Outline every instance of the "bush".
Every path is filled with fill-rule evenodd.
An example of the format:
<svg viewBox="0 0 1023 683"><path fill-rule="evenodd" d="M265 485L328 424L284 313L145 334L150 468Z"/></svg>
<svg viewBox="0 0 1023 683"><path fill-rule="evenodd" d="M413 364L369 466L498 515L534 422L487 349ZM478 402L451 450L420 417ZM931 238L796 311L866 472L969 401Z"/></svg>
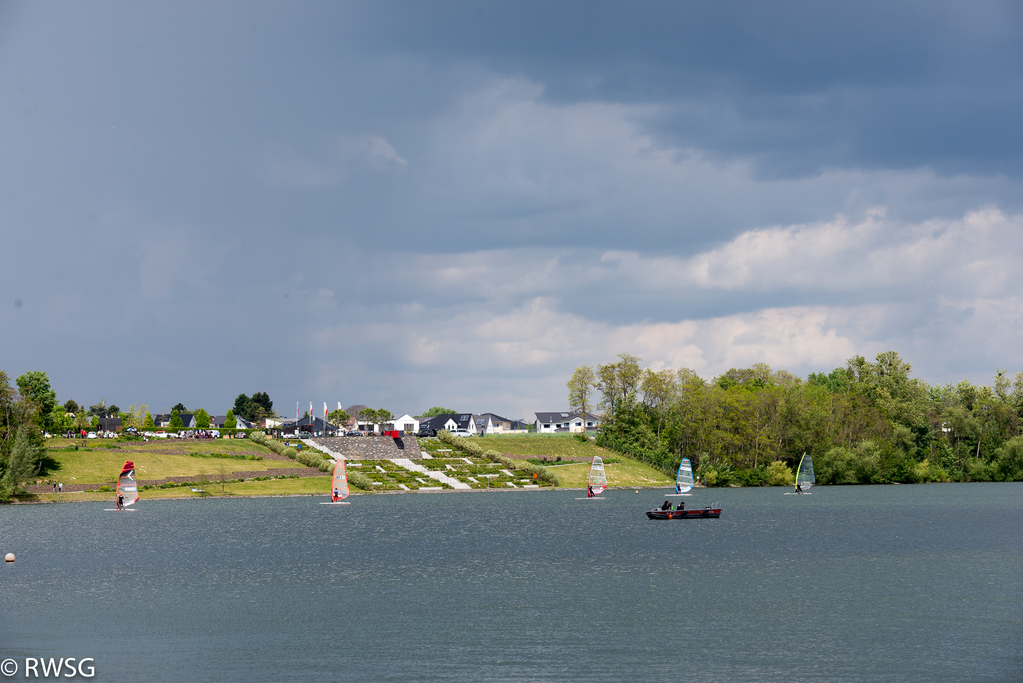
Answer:
<svg viewBox="0 0 1023 683"><path fill-rule="evenodd" d="M368 477L360 472L355 472L349 471L347 474L348 481L350 485L363 490L369 490L373 488L373 481Z"/></svg>
<svg viewBox="0 0 1023 683"><path fill-rule="evenodd" d="M774 461L768 467L766 473L767 483L771 486L790 486L794 484L794 474L790 467L781 461Z"/></svg>
<svg viewBox="0 0 1023 683"><path fill-rule="evenodd" d="M1014 437L1003 444L996 452L996 459L995 463L998 473L998 478L1004 481L1018 481L1023 480L1023 437Z"/></svg>

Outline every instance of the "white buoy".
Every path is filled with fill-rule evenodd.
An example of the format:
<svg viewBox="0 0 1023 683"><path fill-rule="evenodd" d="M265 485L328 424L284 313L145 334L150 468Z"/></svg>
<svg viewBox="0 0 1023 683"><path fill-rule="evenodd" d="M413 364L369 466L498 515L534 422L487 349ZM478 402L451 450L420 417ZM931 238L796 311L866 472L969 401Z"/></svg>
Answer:
<svg viewBox="0 0 1023 683"><path fill-rule="evenodd" d="M5 556L5 562L12 563L15 561L15 555L12 553L7 553Z"/></svg>

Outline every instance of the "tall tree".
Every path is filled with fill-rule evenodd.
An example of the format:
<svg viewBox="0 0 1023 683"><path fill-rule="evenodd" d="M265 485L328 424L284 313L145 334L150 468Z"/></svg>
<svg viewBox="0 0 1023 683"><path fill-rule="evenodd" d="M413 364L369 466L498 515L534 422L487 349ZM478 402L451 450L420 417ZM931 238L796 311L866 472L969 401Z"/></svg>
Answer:
<svg viewBox="0 0 1023 683"><path fill-rule="evenodd" d="M178 414L188 412L188 410L183 403L179 402L172 407L172 413L177 410Z"/></svg>
<svg viewBox="0 0 1023 683"><path fill-rule="evenodd" d="M169 429L176 432L180 430L184 427L183 422L177 409L173 409L171 413L169 424Z"/></svg>
<svg viewBox="0 0 1023 683"><path fill-rule="evenodd" d="M57 403L57 396L50 384L47 373L40 371L31 371L23 374L17 378L16 383L21 394L25 396L38 405L39 409L38 413L40 425L43 429L49 428L49 417Z"/></svg>
<svg viewBox="0 0 1023 683"><path fill-rule="evenodd" d="M203 429L209 428L210 424L210 417L207 411L203 408L199 408L194 412L197 427Z"/></svg>
<svg viewBox="0 0 1023 683"><path fill-rule="evenodd" d="M584 425L596 379L592 366L584 365L576 368L572 376L566 383L568 390L568 402L570 409L577 410L583 414Z"/></svg>
<svg viewBox="0 0 1023 683"><path fill-rule="evenodd" d="M83 408L73 400L69 400L64 403L63 407L65 412L70 413L76 414L83 411Z"/></svg>
<svg viewBox="0 0 1023 683"><path fill-rule="evenodd" d="M7 500L16 490L19 485L39 472L46 449L38 430L32 424L22 423L17 430L15 439L0 488L0 499Z"/></svg>
<svg viewBox="0 0 1023 683"><path fill-rule="evenodd" d="M274 414L273 403L269 396L266 392L255 392L251 397L251 402L261 407L265 417L272 417Z"/></svg>
<svg viewBox="0 0 1023 683"><path fill-rule="evenodd" d="M228 429L234 429L237 425L237 421L233 409L229 409L226 414L225 419L224 427Z"/></svg>

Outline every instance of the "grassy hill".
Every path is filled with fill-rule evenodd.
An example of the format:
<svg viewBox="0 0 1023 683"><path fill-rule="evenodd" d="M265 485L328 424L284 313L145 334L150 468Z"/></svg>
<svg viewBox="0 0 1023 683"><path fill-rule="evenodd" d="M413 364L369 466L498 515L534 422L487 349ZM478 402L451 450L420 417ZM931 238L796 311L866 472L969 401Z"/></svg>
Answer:
<svg viewBox="0 0 1023 683"><path fill-rule="evenodd" d="M34 481L39 484L58 482L89 485L89 489L112 484L125 460L133 460L139 480L156 480L171 477L187 477L203 489L202 493L193 492L191 486L146 489L142 495L147 498L235 495L281 495L326 494L330 487L328 475L225 482L235 472L263 472L269 469L303 468L300 462L289 460L269 459L272 455L268 449L250 441L221 439L206 441L157 440L146 442L123 442L101 439L84 441L54 438L49 440L44 470ZM516 458L545 459L559 479L559 486L584 488L590 460L594 454L605 458L609 486L629 487L668 486L672 482L662 474L643 464L571 438L532 435L528 436L488 437L479 440L488 447ZM420 441L424 451L432 454L436 461L424 460L432 469L441 469L438 458L452 457L436 439L425 439ZM110 500L112 491L64 493L63 500ZM375 471L376 461L365 461L363 472L372 477L386 478ZM38 500L58 499L57 494L39 493L28 498ZM583 458L577 462L556 460L560 458ZM387 481L380 490L395 489Z"/></svg>

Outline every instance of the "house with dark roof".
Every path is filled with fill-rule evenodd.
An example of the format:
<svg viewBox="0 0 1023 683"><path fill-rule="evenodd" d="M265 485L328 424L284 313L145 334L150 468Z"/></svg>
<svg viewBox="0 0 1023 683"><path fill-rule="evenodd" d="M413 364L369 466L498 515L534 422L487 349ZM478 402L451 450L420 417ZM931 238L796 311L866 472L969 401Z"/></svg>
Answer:
<svg viewBox="0 0 1023 683"><path fill-rule="evenodd" d="M486 434L500 434L527 433L529 425L524 420L510 419L491 413L484 413L477 416L477 426L480 426L481 422L483 427L482 431Z"/></svg>
<svg viewBox="0 0 1023 683"><path fill-rule="evenodd" d="M572 432L595 431L600 423L599 417L587 412L584 416L581 412L537 412L533 423L538 433Z"/></svg>
<svg viewBox="0 0 1023 683"><path fill-rule="evenodd" d="M194 414L186 413L178 413L184 429L192 429L197 428ZM159 414L153 416L154 426L166 428L170 426L171 414Z"/></svg>
<svg viewBox="0 0 1023 683"><path fill-rule="evenodd" d="M464 429L477 434L480 431L476 428L475 417L472 413L462 413L460 414L444 414L428 418L419 418L420 426L420 432L435 433L443 429L450 431L457 429Z"/></svg>

